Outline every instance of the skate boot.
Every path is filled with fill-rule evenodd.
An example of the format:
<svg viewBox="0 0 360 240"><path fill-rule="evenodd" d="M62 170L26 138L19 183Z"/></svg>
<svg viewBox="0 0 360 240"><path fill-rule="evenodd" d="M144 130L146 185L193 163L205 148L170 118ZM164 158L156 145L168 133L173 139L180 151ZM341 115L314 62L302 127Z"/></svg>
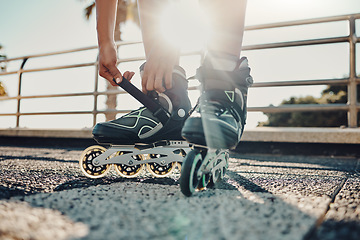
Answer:
<svg viewBox="0 0 360 240"><path fill-rule="evenodd" d="M185 76L185 72L180 66L175 66L173 73L173 87L167 90L163 93L158 93L154 91L145 94L125 79L118 85L122 88L144 105L144 106L125 115L117 119L111 121L99 123L93 128L93 137L100 144L109 144L112 146L108 149L101 146L92 146L83 151L80 161L80 167L84 174L91 178L96 178L103 177L110 169L112 164L120 176L130 178L138 176L146 166L149 172L156 177L165 177L172 173L176 166L183 161L183 158L190 149L188 144L181 136L181 130L185 120L188 116L191 106L187 93L188 84ZM144 68L144 63L140 68L141 73Z"/></svg>
<svg viewBox="0 0 360 240"><path fill-rule="evenodd" d="M197 77L201 83L202 92L197 105L191 115L186 121L182 131L182 136L196 147L188 154L184 160L180 182L181 190L185 196L189 196L197 189L202 189L210 186L223 177L228 166L229 149L235 148L239 142L242 135L246 120L247 108L246 104L248 88L253 82L248 65L247 60L244 56L237 63L235 70L231 71L215 70L210 63L205 61L202 67L197 70Z"/></svg>

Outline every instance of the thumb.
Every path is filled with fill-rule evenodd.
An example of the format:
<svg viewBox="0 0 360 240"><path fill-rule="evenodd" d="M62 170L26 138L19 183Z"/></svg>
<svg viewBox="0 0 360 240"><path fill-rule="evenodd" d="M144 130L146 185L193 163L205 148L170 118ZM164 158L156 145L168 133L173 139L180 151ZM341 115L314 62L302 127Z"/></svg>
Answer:
<svg viewBox="0 0 360 240"><path fill-rule="evenodd" d="M116 71L114 75L113 73L113 80L114 78L117 84L121 83L122 79L122 76L119 70L116 68Z"/></svg>

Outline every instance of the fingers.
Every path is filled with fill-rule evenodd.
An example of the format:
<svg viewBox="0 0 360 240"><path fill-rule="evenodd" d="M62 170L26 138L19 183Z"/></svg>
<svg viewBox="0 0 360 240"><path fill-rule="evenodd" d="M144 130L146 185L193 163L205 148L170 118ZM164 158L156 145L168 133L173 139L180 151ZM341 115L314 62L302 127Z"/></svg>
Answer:
<svg viewBox="0 0 360 240"><path fill-rule="evenodd" d="M135 72L126 71L125 73L124 71L123 78L124 78L129 81L131 81L132 77L134 76Z"/></svg>
<svg viewBox="0 0 360 240"><path fill-rule="evenodd" d="M100 66L99 71L99 75L107 80L112 86L116 86L116 85L113 81L114 78L119 84L121 82L122 76L120 72L116 66L111 64L105 65L104 64Z"/></svg>
<svg viewBox="0 0 360 240"><path fill-rule="evenodd" d="M155 90L159 92L163 92L172 87L172 77L173 67L167 66L152 67L149 63L149 65L145 65L144 72L142 78L142 88L144 93L148 92L149 91Z"/></svg>
<svg viewBox="0 0 360 240"><path fill-rule="evenodd" d="M166 90L163 84L164 72L163 68L158 70L160 71L156 72L154 82L154 89L159 92L164 92Z"/></svg>
<svg viewBox="0 0 360 240"><path fill-rule="evenodd" d="M116 48L114 44L102 44L99 48L99 75L107 80L112 86L116 86L116 83L112 82L114 78L117 83L120 83L122 79L122 75L118 69L117 66L117 53Z"/></svg>
<svg viewBox="0 0 360 240"><path fill-rule="evenodd" d="M171 89L172 87L172 77L173 69L170 70L172 71L167 71L164 75L165 85L166 89Z"/></svg>
<svg viewBox="0 0 360 240"><path fill-rule="evenodd" d="M113 86L115 86L120 83L121 83L122 79L123 78L124 78L129 81L131 81L132 78L135 74L135 72L130 71L126 71L122 76L119 70L115 67L116 68L107 67L103 66L102 70L101 67L99 71L100 76L104 78L109 81L109 83ZM114 78L117 84L114 83L113 80Z"/></svg>

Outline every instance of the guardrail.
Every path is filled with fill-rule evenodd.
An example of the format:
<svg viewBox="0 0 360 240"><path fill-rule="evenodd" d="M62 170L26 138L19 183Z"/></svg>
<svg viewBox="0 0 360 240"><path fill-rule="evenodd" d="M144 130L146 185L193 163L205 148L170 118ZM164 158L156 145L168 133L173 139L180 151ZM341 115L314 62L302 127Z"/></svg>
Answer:
<svg viewBox="0 0 360 240"><path fill-rule="evenodd" d="M0 60L0 64L3 63L22 60L22 64L17 71L0 72L0 76L17 74L18 84L17 96L6 96L0 97L0 101L11 100L17 99L17 109L15 113L0 113L0 116L16 116L16 127L20 127L20 117L27 115L46 115L69 114L93 114L93 123L95 126L97 119L97 115L109 112L126 113L128 110L110 110L100 111L97 106L98 96L102 95L117 94L122 94L127 93L121 90L107 91L98 91L98 65L97 61L84 63L51 67L24 69L25 64L31 59L97 49L96 45L94 47L80 48L71 50L40 54ZM259 107L249 107L247 111L268 113L275 112L310 111L348 111L348 127L358 127L358 114L360 106L357 100L357 86L360 82L359 78L356 74L356 43L360 42L356 35L356 28L355 23L356 19L360 19L360 14L347 15L287 22L250 26L246 27L244 31L249 31L266 29L287 27L320 23L343 21L347 21L349 28L349 34L344 36L296 41L291 41L252 45L243 46L243 50L253 50L302 46L339 43L349 43L349 77L338 79L327 79L267 82L255 83L252 87L256 88L267 87L315 85L348 85L348 102L345 104L322 104L290 105ZM94 90L91 92L86 92L62 94L51 94L41 95L23 96L21 92L22 88L22 77L25 73L46 71L75 68L87 67L90 66L95 66L95 73ZM93 111L71 111L49 112L21 112L21 99L69 97L77 97L80 96L94 96ZM144 57L135 57L133 58L123 58L118 61L119 64L126 62L146 60ZM118 42L117 45L122 46L134 44L139 44L142 42ZM190 52L183 55L201 55L201 52Z"/></svg>

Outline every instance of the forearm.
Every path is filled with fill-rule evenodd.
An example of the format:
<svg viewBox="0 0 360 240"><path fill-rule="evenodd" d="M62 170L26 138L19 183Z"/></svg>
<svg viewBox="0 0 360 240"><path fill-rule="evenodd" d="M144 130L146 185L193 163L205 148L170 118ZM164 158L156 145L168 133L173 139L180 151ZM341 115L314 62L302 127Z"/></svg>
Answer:
<svg viewBox="0 0 360 240"><path fill-rule="evenodd" d="M159 17L164 7L167 2L166 0L138 0L139 17L141 25L142 37L145 50L145 55L148 57L155 43L160 42L162 39L160 35L159 22Z"/></svg>
<svg viewBox="0 0 360 240"><path fill-rule="evenodd" d="M98 44L100 48L103 45L110 44L114 44L114 36L115 20L116 16L117 0L96 0L96 8L97 24Z"/></svg>

